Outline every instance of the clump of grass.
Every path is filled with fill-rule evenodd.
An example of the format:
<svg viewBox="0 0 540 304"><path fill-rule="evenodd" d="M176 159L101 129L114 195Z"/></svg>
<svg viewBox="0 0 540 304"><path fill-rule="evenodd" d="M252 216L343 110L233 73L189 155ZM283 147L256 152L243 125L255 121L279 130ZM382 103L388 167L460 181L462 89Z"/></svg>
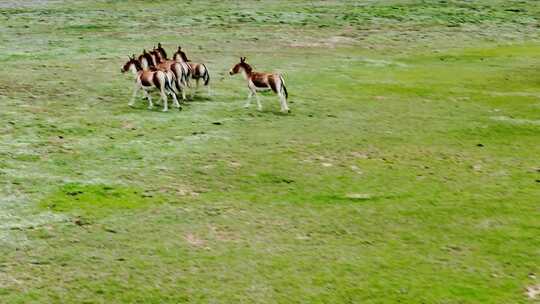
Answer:
<svg viewBox="0 0 540 304"><path fill-rule="evenodd" d="M138 188L121 186L115 186L99 184L94 184L86 185L78 183L69 183L60 187L57 191L46 197L40 203L40 207L57 212L66 212L94 217L101 217L117 211L135 209L164 202L163 196L150 193Z"/></svg>

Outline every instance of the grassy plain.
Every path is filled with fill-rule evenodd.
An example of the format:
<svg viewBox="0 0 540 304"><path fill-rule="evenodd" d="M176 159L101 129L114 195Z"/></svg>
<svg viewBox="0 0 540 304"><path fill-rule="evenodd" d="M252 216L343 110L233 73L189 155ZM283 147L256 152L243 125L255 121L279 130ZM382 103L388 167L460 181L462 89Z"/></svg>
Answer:
<svg viewBox="0 0 540 304"><path fill-rule="evenodd" d="M281 1L1 1L0 11L0 303L530 303L524 288L539 284L540 260L540 7L537 1ZM181 44L192 59L205 62L211 71L211 97L202 92L181 112L148 111L142 98L134 109L127 106L133 79L118 72L129 54L137 53L161 41L169 51ZM284 72L293 113L282 116L275 96L263 96L264 111L241 108L248 94L243 79L229 77L227 71L243 55L259 70Z"/></svg>

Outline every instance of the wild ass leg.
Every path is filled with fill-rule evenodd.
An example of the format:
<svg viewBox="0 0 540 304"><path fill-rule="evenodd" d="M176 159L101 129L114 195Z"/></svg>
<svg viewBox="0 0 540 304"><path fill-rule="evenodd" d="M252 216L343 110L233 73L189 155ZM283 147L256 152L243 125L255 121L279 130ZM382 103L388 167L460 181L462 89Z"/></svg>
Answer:
<svg viewBox="0 0 540 304"><path fill-rule="evenodd" d="M166 112L168 111L168 99L164 89L163 87L160 91L161 99L163 100L164 104L163 110L161 111Z"/></svg>
<svg viewBox="0 0 540 304"><path fill-rule="evenodd" d="M280 101L281 108L281 112L286 113L290 112L289 108L287 104L287 98L286 89L284 85L284 81L282 77L279 74L279 82L278 80L279 85L278 87L279 89L277 90Z"/></svg>
<svg viewBox="0 0 540 304"><path fill-rule="evenodd" d="M290 112L289 111L289 107L288 107L286 98L283 86L281 86L279 90L277 95L278 95L280 102L281 112L286 113Z"/></svg>
<svg viewBox="0 0 540 304"><path fill-rule="evenodd" d="M180 105L177 99L176 93L174 92L170 92L168 93L172 96L173 100L173 106L176 108L180 108Z"/></svg>
<svg viewBox="0 0 540 304"><path fill-rule="evenodd" d="M251 100L253 95L254 95L254 92L250 89L247 100L246 105L245 103L244 108L248 108L251 104Z"/></svg>
<svg viewBox="0 0 540 304"><path fill-rule="evenodd" d="M259 95L255 92L254 93L254 94L256 98L257 105L257 109L260 111L262 111L262 105L260 101Z"/></svg>
<svg viewBox="0 0 540 304"><path fill-rule="evenodd" d="M182 99L185 104L186 98L186 92L185 94L186 88L186 84L185 80L182 80L183 76L181 76L181 77L177 79L177 85L179 89L182 96Z"/></svg>
<svg viewBox="0 0 540 304"><path fill-rule="evenodd" d="M177 99L177 94L179 93L178 89L175 84L175 81L177 81L177 78L173 72L169 72L167 76L168 76L167 80L166 80L169 85L167 87L166 92L173 97L173 106L176 108L180 108L180 105Z"/></svg>
<svg viewBox="0 0 540 304"><path fill-rule="evenodd" d="M145 90L143 88L143 92L145 97L149 103L149 104L153 106L152 102L152 98L150 94Z"/></svg>
<svg viewBox="0 0 540 304"><path fill-rule="evenodd" d="M184 80L183 78L182 82L184 86L184 87L188 87L190 86L188 76L184 76Z"/></svg>
<svg viewBox="0 0 540 304"><path fill-rule="evenodd" d="M280 93L279 95L281 108L281 112L288 113L290 111L288 106L287 103L285 96L284 97L283 93Z"/></svg>
<svg viewBox="0 0 540 304"><path fill-rule="evenodd" d="M185 103L186 99L186 95L185 90L186 90L185 81L179 78L177 78L177 88L179 89L182 96L182 99Z"/></svg>
<svg viewBox="0 0 540 304"><path fill-rule="evenodd" d="M194 88L191 84L191 79L188 79L187 83L190 90L189 91L189 97L192 101L193 99L195 94L194 89Z"/></svg>
<svg viewBox="0 0 540 304"><path fill-rule="evenodd" d="M186 100L185 87L182 82L181 79L177 78L176 78L175 82L176 80L174 87L173 85L173 89L176 95L175 97L179 96L178 95L178 93L181 93L182 95L182 100L184 101Z"/></svg>
<svg viewBox="0 0 540 304"><path fill-rule="evenodd" d="M163 112L169 111L168 110L168 104L167 91L171 91L169 78L168 77L166 73L159 71L155 74L154 82L154 86L159 89L160 96L161 96L160 100L163 100Z"/></svg>
<svg viewBox="0 0 540 304"><path fill-rule="evenodd" d="M153 105L151 97L149 93L143 88L143 89L145 96L146 97L147 97L149 105L148 104L148 109L152 109L153 107Z"/></svg>
<svg viewBox="0 0 540 304"><path fill-rule="evenodd" d="M130 107L134 105L135 99L139 89L140 88L138 84L136 84L134 88L131 100L128 102L128 106L130 106Z"/></svg>

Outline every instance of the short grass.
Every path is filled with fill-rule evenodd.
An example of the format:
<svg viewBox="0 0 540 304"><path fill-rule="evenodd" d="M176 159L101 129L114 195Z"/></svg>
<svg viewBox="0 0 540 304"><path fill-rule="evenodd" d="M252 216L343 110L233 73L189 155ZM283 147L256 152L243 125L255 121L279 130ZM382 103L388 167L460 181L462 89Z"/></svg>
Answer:
<svg viewBox="0 0 540 304"><path fill-rule="evenodd" d="M0 144L0 303L530 303L524 288L539 284L540 211L540 7L536 1L260 1L48 1L0 2ZM211 97L203 91L180 112L149 111L141 98L134 109L127 106L133 79L118 72L127 57L159 42L170 51L180 44L195 61L204 61L212 72ZM275 96L263 95L264 111L241 108L248 94L243 80L226 74L242 55L258 70L284 72L293 113L282 116Z"/></svg>

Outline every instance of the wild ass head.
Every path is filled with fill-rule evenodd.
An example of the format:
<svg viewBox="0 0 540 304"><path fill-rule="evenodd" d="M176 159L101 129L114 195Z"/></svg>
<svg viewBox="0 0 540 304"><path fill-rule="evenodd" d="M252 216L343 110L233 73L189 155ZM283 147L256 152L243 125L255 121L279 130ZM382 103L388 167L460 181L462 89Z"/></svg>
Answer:
<svg viewBox="0 0 540 304"><path fill-rule="evenodd" d="M239 73L243 71L244 72L247 74L250 74L252 70L252 68L246 61L247 58L245 57L240 57L240 62L235 65L229 72L230 75L234 75Z"/></svg>
<svg viewBox="0 0 540 304"><path fill-rule="evenodd" d="M136 72L143 69L142 68L140 62L136 59L134 53L132 56L128 56L129 60L125 63L121 69L121 72L124 73L129 71Z"/></svg>
<svg viewBox="0 0 540 304"><path fill-rule="evenodd" d="M173 60L180 62L190 62L190 61L187 57L185 53L184 51L183 53L181 46L178 46L178 48L176 52L175 52L173 56Z"/></svg>

